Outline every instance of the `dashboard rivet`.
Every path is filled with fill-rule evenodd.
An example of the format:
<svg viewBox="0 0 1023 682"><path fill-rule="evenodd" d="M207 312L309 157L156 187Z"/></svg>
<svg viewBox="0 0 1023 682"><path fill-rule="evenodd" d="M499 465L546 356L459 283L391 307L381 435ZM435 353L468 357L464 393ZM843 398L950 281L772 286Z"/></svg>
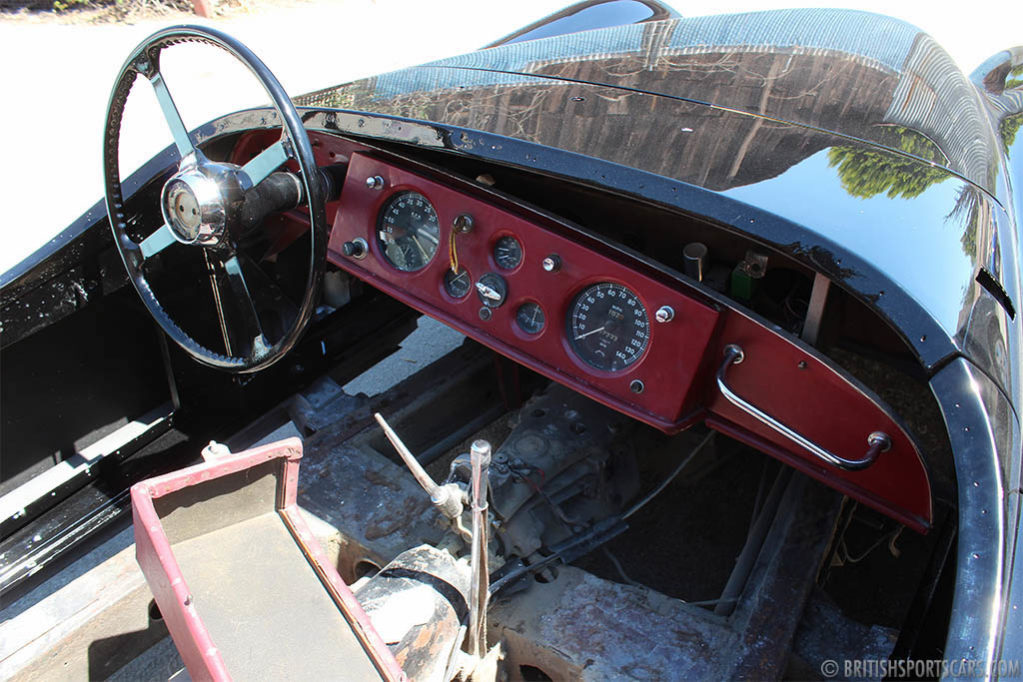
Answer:
<svg viewBox="0 0 1023 682"><path fill-rule="evenodd" d="M643 392L645 388L644 383L638 379L634 379L630 384L630 391L634 393L639 394Z"/></svg>
<svg viewBox="0 0 1023 682"><path fill-rule="evenodd" d="M674 319L675 313L674 309L670 306L665 305L660 307L655 314L655 318L658 323L666 323Z"/></svg>
<svg viewBox="0 0 1023 682"><path fill-rule="evenodd" d="M370 189L374 190L378 190L383 189L385 184L384 180L381 176L377 175L366 178L366 186Z"/></svg>
<svg viewBox="0 0 1023 682"><path fill-rule="evenodd" d="M488 321L492 316L492 312L491 308L486 306L482 306L478 312L479 318L484 321Z"/></svg>
<svg viewBox="0 0 1023 682"><path fill-rule="evenodd" d="M551 254L543 259L542 264L543 269L547 272L555 272L561 269L561 258L556 254Z"/></svg>
<svg viewBox="0 0 1023 682"><path fill-rule="evenodd" d="M455 217L452 223L454 231L457 233L468 233L472 231L474 225L474 221L471 215L463 213Z"/></svg>

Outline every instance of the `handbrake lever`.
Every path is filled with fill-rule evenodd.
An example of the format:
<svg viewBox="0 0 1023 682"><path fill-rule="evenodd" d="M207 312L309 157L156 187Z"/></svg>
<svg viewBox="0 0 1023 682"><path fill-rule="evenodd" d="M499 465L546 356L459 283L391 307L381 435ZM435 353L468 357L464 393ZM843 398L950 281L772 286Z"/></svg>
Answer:
<svg viewBox="0 0 1023 682"><path fill-rule="evenodd" d="M486 654L486 612L489 600L489 566L488 557L489 529L488 512L489 467L491 460L491 446L488 441L480 439L473 442L470 449L471 472L469 486L472 523L468 539L470 546L470 570L469 619L467 645L468 653L478 660ZM438 485L426 471L380 413L373 414L386 436L414 477L427 493L433 503L446 516L453 521L456 528L466 537L461 520L463 508L463 489L456 483Z"/></svg>
<svg viewBox="0 0 1023 682"><path fill-rule="evenodd" d="M464 508L462 500L463 492L457 484L451 483L442 486L437 484L422 466L396 433L379 413L374 413L374 417L383 430L386 437L398 453L416 480L428 494L432 503L448 518L454 521L459 521Z"/></svg>

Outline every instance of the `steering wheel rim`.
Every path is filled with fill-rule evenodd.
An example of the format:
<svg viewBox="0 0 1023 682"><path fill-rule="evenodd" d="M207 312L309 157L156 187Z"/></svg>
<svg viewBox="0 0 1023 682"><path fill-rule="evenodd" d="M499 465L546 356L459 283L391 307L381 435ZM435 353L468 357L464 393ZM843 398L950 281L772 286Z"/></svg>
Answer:
<svg viewBox="0 0 1023 682"><path fill-rule="evenodd" d="M326 260L327 226L323 183L318 171L310 141L298 113L281 85L260 59L238 40L211 28L187 25L170 27L154 33L136 47L121 68L109 100L104 133L103 156L105 196L108 215L116 245L131 280L150 313L170 338L201 364L234 373L251 373L271 366L295 346L314 311ZM210 163L192 142L160 73L160 55L165 48L188 42L204 44L222 49L244 64L268 94L281 122L282 138L241 167ZM270 346L263 332L231 235L230 224L244 194L289 160L297 162L302 196L309 211L311 244L305 292L293 322L280 339ZM249 350L242 356L232 356L226 318L214 281L214 297L228 355L207 348L178 326L157 299L144 272L144 262L176 242L203 249L209 268L211 256L220 263L243 317L249 315L246 332L255 332ZM129 237L119 171L119 138L125 104L138 75L151 82L181 157L176 174L166 183L160 197L164 224L139 243ZM211 225L221 225L218 234L197 228L195 236L185 232L182 221L168 218L168 187L177 180L176 189L190 183L197 188L195 196L200 196L204 187L222 186L220 223L216 223L216 206L202 204L203 227L210 207Z"/></svg>

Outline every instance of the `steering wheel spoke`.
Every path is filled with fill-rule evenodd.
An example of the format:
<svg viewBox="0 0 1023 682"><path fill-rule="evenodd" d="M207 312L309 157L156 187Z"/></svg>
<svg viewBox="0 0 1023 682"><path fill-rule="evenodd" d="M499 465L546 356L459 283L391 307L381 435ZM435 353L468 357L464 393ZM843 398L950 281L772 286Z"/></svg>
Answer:
<svg viewBox="0 0 1023 682"><path fill-rule="evenodd" d="M177 241L173 235L170 227L165 222L163 225L139 243L139 250L144 260L147 260L160 252Z"/></svg>
<svg viewBox="0 0 1023 682"><path fill-rule="evenodd" d="M223 261L215 258L208 259L218 320L228 354L256 360L272 346L265 334L257 309L237 256L233 255Z"/></svg>
<svg viewBox="0 0 1023 682"><path fill-rule="evenodd" d="M286 162L292 158L290 144L285 137L258 154L242 167L239 176L243 190L247 190L259 184Z"/></svg>
<svg viewBox="0 0 1023 682"><path fill-rule="evenodd" d="M185 158L194 152L194 147L188 132L161 73L157 70L149 79L154 91L181 157Z"/></svg>
<svg viewBox="0 0 1023 682"><path fill-rule="evenodd" d="M274 338L295 323L299 315L299 309L291 299L263 269L254 260L242 251L238 251L236 255L257 309L261 311L263 324L265 332Z"/></svg>

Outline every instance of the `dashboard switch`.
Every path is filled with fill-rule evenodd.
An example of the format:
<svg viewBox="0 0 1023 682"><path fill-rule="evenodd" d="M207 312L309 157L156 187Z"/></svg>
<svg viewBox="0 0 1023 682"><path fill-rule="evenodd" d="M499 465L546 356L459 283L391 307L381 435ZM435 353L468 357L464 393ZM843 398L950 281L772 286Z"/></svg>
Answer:
<svg viewBox="0 0 1023 682"><path fill-rule="evenodd" d="M358 238L351 241L347 241L342 244L342 253L347 257L358 259L366 258L365 257L368 251L368 244L363 238Z"/></svg>
<svg viewBox="0 0 1023 682"><path fill-rule="evenodd" d="M660 307L655 314L655 318L658 323L666 323L674 319L675 313L674 309L670 306L665 306Z"/></svg>
<svg viewBox="0 0 1023 682"><path fill-rule="evenodd" d="M542 260L542 266L545 271L550 272L557 272L561 267L561 258L556 254L551 254Z"/></svg>
<svg viewBox="0 0 1023 682"><path fill-rule="evenodd" d="M508 291L507 284L503 277L495 273L489 272L479 278L475 285L480 300L486 307L493 308L500 307L505 301Z"/></svg>
<svg viewBox="0 0 1023 682"><path fill-rule="evenodd" d="M369 189L376 190L380 190L384 188L385 182L381 176L377 175L375 176L371 176L366 179L366 185Z"/></svg>

